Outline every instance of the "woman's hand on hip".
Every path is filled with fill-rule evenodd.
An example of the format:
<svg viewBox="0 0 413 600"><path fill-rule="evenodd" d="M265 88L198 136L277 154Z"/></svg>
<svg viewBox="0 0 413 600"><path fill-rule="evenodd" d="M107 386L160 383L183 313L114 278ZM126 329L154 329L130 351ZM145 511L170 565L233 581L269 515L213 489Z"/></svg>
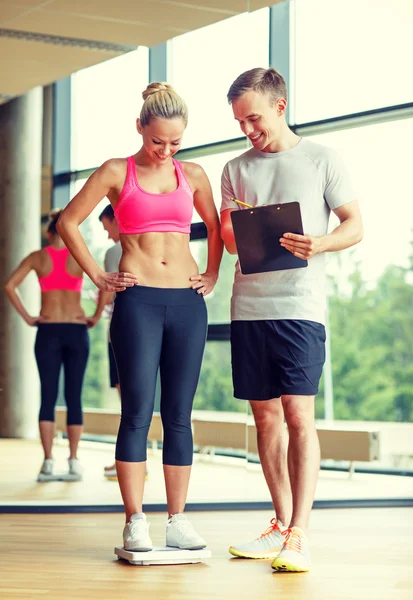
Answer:
<svg viewBox="0 0 413 600"><path fill-rule="evenodd" d="M136 276L130 273L125 272L109 273L102 271L96 278L94 281L95 285L102 291L115 292L119 292L123 291L127 288L138 284L138 280Z"/></svg>
<svg viewBox="0 0 413 600"><path fill-rule="evenodd" d="M34 327L40 324L45 323L49 321L48 317L40 316L36 317L29 317L26 319L25 320L28 325Z"/></svg>
<svg viewBox="0 0 413 600"><path fill-rule="evenodd" d="M206 272L202 274L198 274L189 278L193 284L192 289L196 290L198 294L205 296L211 293L217 281L218 277L217 273Z"/></svg>

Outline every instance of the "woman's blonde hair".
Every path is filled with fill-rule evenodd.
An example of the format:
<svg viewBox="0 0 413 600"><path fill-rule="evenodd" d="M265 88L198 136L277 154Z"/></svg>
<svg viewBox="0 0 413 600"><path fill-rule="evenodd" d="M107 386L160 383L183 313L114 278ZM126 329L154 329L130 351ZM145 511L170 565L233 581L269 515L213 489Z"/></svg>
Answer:
<svg viewBox="0 0 413 600"><path fill-rule="evenodd" d="M178 95L170 84L159 82L154 82L149 84L142 94L144 101L141 111L140 116L141 125L144 127L149 124L151 118L162 118L166 119L183 118L186 127L188 120L188 109L186 104L182 98Z"/></svg>

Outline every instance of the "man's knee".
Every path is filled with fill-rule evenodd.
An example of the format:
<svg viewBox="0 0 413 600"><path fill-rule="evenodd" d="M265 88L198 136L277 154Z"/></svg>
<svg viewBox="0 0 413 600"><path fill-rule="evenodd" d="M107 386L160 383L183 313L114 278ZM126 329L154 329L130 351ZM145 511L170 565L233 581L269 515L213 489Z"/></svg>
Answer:
<svg viewBox="0 0 413 600"><path fill-rule="evenodd" d="M279 429L283 427L284 419L283 409L279 401L274 400L270 401L257 401L251 402L251 405L258 434Z"/></svg>
<svg viewBox="0 0 413 600"><path fill-rule="evenodd" d="M297 433L307 431L315 427L314 410L314 398L301 396L300 397L292 396L283 396L282 402L285 418L289 431L294 431Z"/></svg>

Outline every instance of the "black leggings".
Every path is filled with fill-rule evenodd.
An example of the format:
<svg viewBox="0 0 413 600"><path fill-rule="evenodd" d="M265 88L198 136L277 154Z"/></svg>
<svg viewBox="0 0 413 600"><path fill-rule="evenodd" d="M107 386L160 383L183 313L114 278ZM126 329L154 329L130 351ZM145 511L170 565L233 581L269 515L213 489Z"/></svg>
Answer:
<svg viewBox="0 0 413 600"><path fill-rule="evenodd" d="M198 382L206 338L207 326L207 314L205 302L202 296L192 289L169 289L135 286L117 294L111 324L110 335L118 370L121 391L122 413L116 448L116 460L128 462L141 462L146 460L147 437L153 413L157 373L160 368L161 390L161 415L164 433L163 446L163 463L169 465L191 465L193 458L193 445L191 423L191 415L193 400Z"/></svg>
<svg viewBox="0 0 413 600"><path fill-rule="evenodd" d="M89 339L87 326L83 324L65 323L43 323L38 325L38 330L35 345L35 354L41 382L41 404L39 416L39 421L55 421L55 407L58 394L59 379L62 363L64 368L64 392L67 409L67 425L83 425L83 418L81 400L81 391L89 353Z"/></svg>

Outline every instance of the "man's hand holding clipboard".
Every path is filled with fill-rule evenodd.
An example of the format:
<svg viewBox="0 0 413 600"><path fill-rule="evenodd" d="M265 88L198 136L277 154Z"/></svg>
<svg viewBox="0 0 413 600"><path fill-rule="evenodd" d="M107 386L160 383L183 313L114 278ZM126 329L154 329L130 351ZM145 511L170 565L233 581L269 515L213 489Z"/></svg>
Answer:
<svg viewBox="0 0 413 600"><path fill-rule="evenodd" d="M304 235L299 202L295 202L254 207L233 198L240 205L245 206L245 210L232 212L231 217L242 274L249 274L291 269L307 267L307 261L316 251L316 245L313 237Z"/></svg>

